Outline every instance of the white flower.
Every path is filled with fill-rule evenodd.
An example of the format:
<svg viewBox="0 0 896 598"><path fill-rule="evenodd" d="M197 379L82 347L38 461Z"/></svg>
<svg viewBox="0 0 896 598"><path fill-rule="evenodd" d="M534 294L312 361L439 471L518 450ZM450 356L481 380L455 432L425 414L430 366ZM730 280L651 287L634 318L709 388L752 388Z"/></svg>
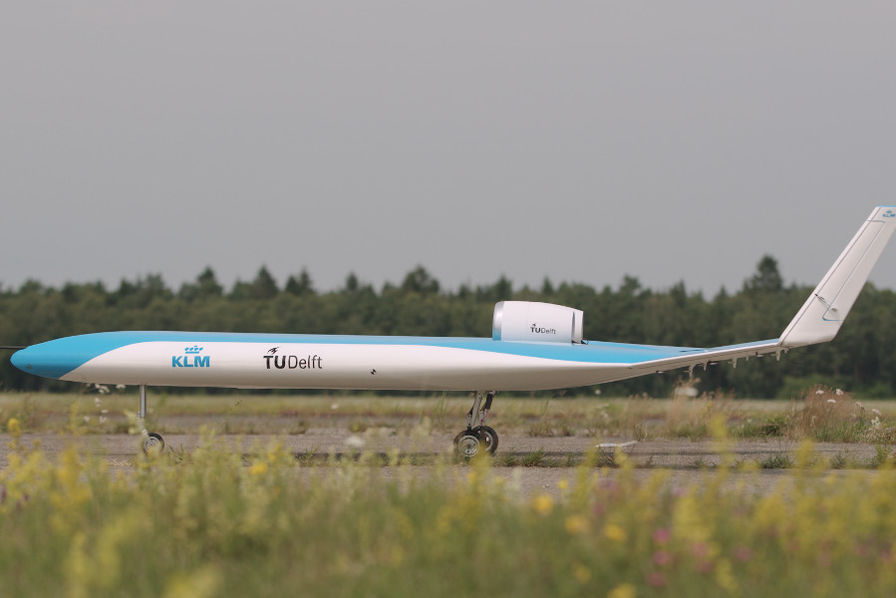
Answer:
<svg viewBox="0 0 896 598"><path fill-rule="evenodd" d="M339 404L337 403L332 403L330 407L332 411L333 410L337 410L339 408Z"/></svg>
<svg viewBox="0 0 896 598"><path fill-rule="evenodd" d="M89 423L90 421L90 417L88 416L83 416L83 420L85 423Z"/></svg>
<svg viewBox="0 0 896 598"><path fill-rule="evenodd" d="M104 424L107 420L108 419L104 416L100 416L99 418L99 422L100 424Z"/></svg>
<svg viewBox="0 0 896 598"><path fill-rule="evenodd" d="M824 394L824 390L819 388L820 389L817 389L815 394L820 396Z"/></svg>
<svg viewBox="0 0 896 598"><path fill-rule="evenodd" d="M345 440L345 444L350 447L355 448L362 448L365 443L364 439L356 435L351 435Z"/></svg>
<svg viewBox="0 0 896 598"><path fill-rule="evenodd" d="M116 387L117 390L124 390L126 387L126 385L122 384L117 384Z"/></svg>
<svg viewBox="0 0 896 598"><path fill-rule="evenodd" d="M844 393L844 391L839 388L838 388L835 390L835 394L838 396L842 396Z"/></svg>
<svg viewBox="0 0 896 598"><path fill-rule="evenodd" d="M881 413L878 409L874 408L873 407L872 412L873 414L879 417L880 415L881 417Z"/></svg>
<svg viewBox="0 0 896 598"><path fill-rule="evenodd" d="M836 400L832 398L827 400L827 403L834 404L836 404Z"/></svg>

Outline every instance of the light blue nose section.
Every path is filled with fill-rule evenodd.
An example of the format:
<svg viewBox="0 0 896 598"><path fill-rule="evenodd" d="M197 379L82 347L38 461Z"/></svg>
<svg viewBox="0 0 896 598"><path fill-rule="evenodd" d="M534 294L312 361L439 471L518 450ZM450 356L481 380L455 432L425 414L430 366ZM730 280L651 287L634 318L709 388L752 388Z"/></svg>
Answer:
<svg viewBox="0 0 896 598"><path fill-rule="evenodd" d="M68 349L65 344L58 341L50 341L25 348L14 353L11 357L11 363L19 369L27 373L43 377L57 379L76 368L84 362L83 356Z"/></svg>

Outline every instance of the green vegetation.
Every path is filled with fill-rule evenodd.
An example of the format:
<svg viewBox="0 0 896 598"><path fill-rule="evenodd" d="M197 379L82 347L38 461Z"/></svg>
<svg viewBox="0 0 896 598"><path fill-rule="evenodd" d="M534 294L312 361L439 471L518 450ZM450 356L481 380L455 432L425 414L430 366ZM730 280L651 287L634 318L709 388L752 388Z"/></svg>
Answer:
<svg viewBox="0 0 896 598"><path fill-rule="evenodd" d="M13 443L0 482L0 596L83 596L110 595L178 597L229 596L441 596L476 595L628 597L682 595L745 596L891 596L895 592L896 474L887 459L878 471L822 473L808 443L790 463L768 463L768 467L794 466L793 476L762 495L743 491L744 483L757 474L757 463L734 468L729 460L697 482L683 486L670 483L666 472L637 477L623 454L616 455L618 470L599 469L593 454L552 494L523 495L484 458L468 466L439 463L421 477L419 468L392 460L385 468L377 458L317 467L274 446L260 447L248 458L218 448L211 436L195 451L142 456L122 471L71 448L52 458L18 438L18 422L8 421Z"/></svg>
<svg viewBox="0 0 896 598"><path fill-rule="evenodd" d="M684 439L698 441L711 437L711 425L716 419L725 423L728 436L741 440L773 439L896 445L896 402L875 401L866 405L845 392L825 387L811 387L796 401L708 399L579 398L533 399L499 395L488 422L502 434L538 438L577 437L639 440ZM149 419L152 428L164 434L194 434L203 423L219 434L306 434L310 429L340 427L356 434L429 435L432 431L455 434L461 426L470 404L469 397L459 396L422 398L349 394L320 395L246 395L159 394L151 396ZM26 433L70 431L73 420L81 432L88 434L126 434L134 427L136 390L127 388L79 395L60 393L0 393L0 422L13 416Z"/></svg>
<svg viewBox="0 0 896 598"><path fill-rule="evenodd" d="M209 268L177 290L168 288L159 274L132 281L122 280L117 289L107 289L100 283L68 284L56 289L31 280L15 290L0 287L0 343L26 345L68 335L107 330L175 329L205 331L482 336L490 336L493 303L506 299L548 301L585 310L585 336L590 339L668 345L710 346L777 337L808 295L810 288L783 284L775 260L767 255L737 293L720 290L712 299L687 291L683 283L664 291L644 289L636 278L626 277L617 288L596 288L580 283L553 284L546 279L540 289L516 288L504 277L492 284L447 291L421 266L408 273L399 285L387 284L378 290L349 274L342 289L317 293L306 271L289 278L282 288L264 267L251 282L239 281L227 292ZM792 351L776 364L773 359L741 361L736 369L725 365L698 372L700 392L745 397L792 397L811 384L821 383L849 389L864 397L892 397L896 392L896 294L867 284L835 343ZM666 396L687 374L673 372L604 386L604 392L616 396L639 395ZM0 360L0 388L16 390L70 390L73 385L43 380L14 369L5 357ZM578 389L560 394L592 394L592 389Z"/></svg>

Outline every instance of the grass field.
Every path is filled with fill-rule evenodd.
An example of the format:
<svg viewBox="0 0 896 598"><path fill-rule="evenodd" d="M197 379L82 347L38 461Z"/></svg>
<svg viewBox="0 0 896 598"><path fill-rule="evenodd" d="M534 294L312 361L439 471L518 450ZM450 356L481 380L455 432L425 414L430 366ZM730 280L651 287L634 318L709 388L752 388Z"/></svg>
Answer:
<svg viewBox="0 0 896 598"><path fill-rule="evenodd" d="M433 399L332 396L152 396L155 422L163 432L196 418L213 423L196 449L129 458L126 467L110 467L108 460L84 450L82 439L131 426L123 410L134 408L135 398L129 394L45 395L0 394L0 417L10 445L0 476L0 596L413 596L503 595L526 596L677 596L894 595L896 588L896 479L889 436L896 405L889 401L858 405L846 394L812 391L802 403L640 399L498 400L492 423L504 433L546 438L561 435L711 439L721 459L692 482L669 484L669 470L636 470L627 455L617 452L608 470L606 456L588 452L554 491L520 492L499 457L465 463L441 458L421 467L397 454L336 461L301 460L277 443L257 444L248 452L233 451L216 441L214 429L298 421L310 426L379 426L405 434L422 427L455 430L469 406L467 398ZM804 443L789 458L783 478L769 491L757 492L750 481L761 474L759 462L736 460L730 448L744 437L785 438ZM877 443L881 450L873 468L832 472L813 447L812 441ZM30 440L36 432L58 436L69 448L50 455Z"/></svg>
<svg viewBox="0 0 896 598"><path fill-rule="evenodd" d="M503 433L536 437L580 436L642 440L669 439L709 439L709 422L721 417L731 438L777 438L839 442L896 443L896 401L871 401L864 404L835 389L811 388L802 401L706 399L610 399L604 398L540 399L497 397L488 423ZM352 395L175 395L159 392L150 395L149 424L160 433L196 433L202 421L220 433L251 435L265 433L302 434L311 427L346 427L358 433L374 427L404 434L423 423L435 430L460 431L471 403L469 397L454 395L426 398ZM26 432L68 431L74 426L87 433L125 433L132 429L137 400L134 389L116 390L109 392L90 392L78 394L0 393L0 422L14 416Z"/></svg>

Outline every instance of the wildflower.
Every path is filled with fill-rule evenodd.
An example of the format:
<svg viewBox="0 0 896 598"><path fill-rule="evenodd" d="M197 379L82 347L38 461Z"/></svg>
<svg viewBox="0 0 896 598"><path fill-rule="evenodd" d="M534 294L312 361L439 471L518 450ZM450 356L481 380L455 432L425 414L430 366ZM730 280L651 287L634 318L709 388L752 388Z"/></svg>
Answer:
<svg viewBox="0 0 896 598"><path fill-rule="evenodd" d="M19 420L13 417L10 417L7 423L7 430L10 434L15 435L19 435L21 432L21 426Z"/></svg>
<svg viewBox="0 0 896 598"><path fill-rule="evenodd" d="M609 523L604 528L604 534L606 538L612 541L618 542L622 542L626 540L627 535L625 530L621 527L615 524Z"/></svg>
<svg viewBox="0 0 896 598"><path fill-rule="evenodd" d="M588 524L586 518L580 515L574 515L567 517L565 523L565 528L568 533L574 535L580 534L587 530Z"/></svg>
<svg viewBox="0 0 896 598"><path fill-rule="evenodd" d="M651 572L648 576L647 582L653 587L658 588L666 586L666 580L664 574L660 572Z"/></svg>
<svg viewBox="0 0 896 598"><path fill-rule="evenodd" d="M576 563L573 567L573 575L580 584L584 584L588 582L592 578L591 572L588 568L580 563Z"/></svg>
<svg viewBox="0 0 896 598"><path fill-rule="evenodd" d="M669 552L664 550L661 550L654 553L653 558L654 563L661 566L665 566L671 564L672 560L672 556Z"/></svg>
<svg viewBox="0 0 896 598"><path fill-rule="evenodd" d="M339 404L337 403L332 403L330 406L331 410L336 410L339 408Z"/></svg>
<svg viewBox="0 0 896 598"><path fill-rule="evenodd" d="M549 515L553 511L554 502L553 498L547 494L543 493L534 497L532 501L532 508L539 514L543 516Z"/></svg>
<svg viewBox="0 0 896 598"><path fill-rule="evenodd" d="M838 388L835 391L836 396L841 396L845 393L844 392L842 389Z"/></svg>
<svg viewBox="0 0 896 598"><path fill-rule="evenodd" d="M635 598L636 594L636 589L631 583L624 583L615 587L607 594L607 598Z"/></svg>
<svg viewBox="0 0 896 598"><path fill-rule="evenodd" d="M124 390L126 387L126 385L122 384L116 384L115 388L118 390Z"/></svg>
<svg viewBox="0 0 896 598"><path fill-rule="evenodd" d="M827 403L832 404L836 404L837 401L835 399L831 398L827 400Z"/></svg>
<svg viewBox="0 0 896 598"><path fill-rule="evenodd" d="M671 534L669 530L665 528L657 528L653 534L653 538L654 542L661 545L665 544L670 540Z"/></svg>
<svg viewBox="0 0 896 598"><path fill-rule="evenodd" d="M816 395L818 395L819 396L824 394L824 390L819 388L819 389L816 390Z"/></svg>
<svg viewBox="0 0 896 598"><path fill-rule="evenodd" d="M877 416L881 416L881 412L878 409L874 408L873 407L872 412L873 414Z"/></svg>
<svg viewBox="0 0 896 598"><path fill-rule="evenodd" d="M566 490L567 489L569 484L568 482L565 478L558 481L557 484L558 489L562 490Z"/></svg>
<svg viewBox="0 0 896 598"><path fill-rule="evenodd" d="M716 570L716 583L722 588L726 590L730 593L734 593L737 588L737 584L732 572L730 563L726 560L720 561Z"/></svg>
<svg viewBox="0 0 896 598"><path fill-rule="evenodd" d="M95 407L99 408L100 407L102 402L100 398L98 397L94 397L94 401Z"/></svg>
<svg viewBox="0 0 896 598"><path fill-rule="evenodd" d="M267 463L263 462L257 462L252 465L249 469L249 474L253 476L259 476L263 475L268 471L268 467Z"/></svg>

